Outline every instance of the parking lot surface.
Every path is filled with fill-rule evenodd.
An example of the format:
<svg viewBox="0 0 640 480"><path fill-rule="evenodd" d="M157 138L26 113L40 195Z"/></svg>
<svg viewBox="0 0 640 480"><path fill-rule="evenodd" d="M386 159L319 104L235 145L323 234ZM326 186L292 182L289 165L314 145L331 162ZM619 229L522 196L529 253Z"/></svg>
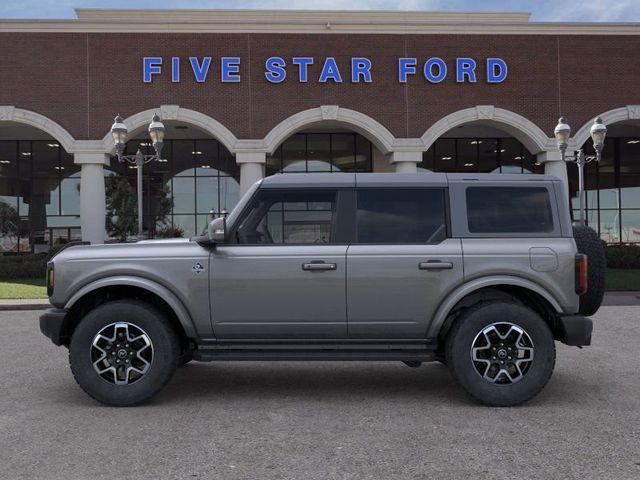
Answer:
<svg viewBox="0 0 640 480"><path fill-rule="evenodd" d="M85 395L75 383L67 366L67 349L57 348L38 332L37 312L0 312L0 478L21 479L157 478L162 479L404 479L493 478L562 479L585 478L640 479L640 307L603 307L595 318L594 344L582 350L558 344L557 370L545 390L531 402L516 408L487 408L474 403L452 379L444 366L433 363L412 370L400 363L263 363L257 362L192 364L180 369L166 389L146 406L119 409L102 406Z"/></svg>

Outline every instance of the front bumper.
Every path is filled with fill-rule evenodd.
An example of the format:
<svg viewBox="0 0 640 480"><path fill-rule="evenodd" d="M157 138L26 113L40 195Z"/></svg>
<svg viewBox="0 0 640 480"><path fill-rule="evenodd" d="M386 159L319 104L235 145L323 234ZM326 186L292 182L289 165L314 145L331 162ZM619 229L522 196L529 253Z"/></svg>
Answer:
<svg viewBox="0 0 640 480"><path fill-rule="evenodd" d="M64 339L63 334L64 325L68 312L65 310L55 308L49 309L40 315L39 320L41 332L52 341L55 345L59 346L63 344Z"/></svg>
<svg viewBox="0 0 640 480"><path fill-rule="evenodd" d="M559 340L563 343L572 346L586 346L591 344L591 338L593 326L593 323L591 319L580 315L559 316L559 332L560 336Z"/></svg>

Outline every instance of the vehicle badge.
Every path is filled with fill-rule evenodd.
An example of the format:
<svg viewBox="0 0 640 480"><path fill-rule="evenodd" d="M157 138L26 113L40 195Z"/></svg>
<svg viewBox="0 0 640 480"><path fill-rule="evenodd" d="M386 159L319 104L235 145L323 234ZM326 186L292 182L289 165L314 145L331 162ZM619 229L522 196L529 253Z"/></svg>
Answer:
<svg viewBox="0 0 640 480"><path fill-rule="evenodd" d="M195 274L199 274L205 270L204 266L199 262L197 262L193 265L192 270Z"/></svg>

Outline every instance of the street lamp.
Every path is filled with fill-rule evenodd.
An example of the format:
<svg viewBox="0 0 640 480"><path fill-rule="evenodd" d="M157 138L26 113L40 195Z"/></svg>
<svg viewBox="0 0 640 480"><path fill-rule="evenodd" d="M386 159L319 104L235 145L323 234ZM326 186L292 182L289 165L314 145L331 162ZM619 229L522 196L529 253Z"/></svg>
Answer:
<svg viewBox="0 0 640 480"><path fill-rule="evenodd" d="M585 203L584 176L584 166L592 161L600 162L607 129L600 117L597 117L590 129L590 132L596 156L589 156L585 155L582 148L573 154L566 154L571 133L571 129L565 118L561 116L554 130L554 133L559 151L561 152L562 160L575 162L578 168L578 189L580 208L580 213L579 224L585 225Z"/></svg>
<svg viewBox="0 0 640 480"><path fill-rule="evenodd" d="M127 162L135 166L137 170L137 195L138 217L138 236L141 236L143 232L143 196L142 175L143 165L154 160L160 160L164 141L165 129L164 125L158 115L155 113L148 128L148 132L151 139L155 152L153 155L144 155L139 148L135 155L125 155L124 152L128 130L121 116L116 116L111 131L116 151L116 155L119 162Z"/></svg>

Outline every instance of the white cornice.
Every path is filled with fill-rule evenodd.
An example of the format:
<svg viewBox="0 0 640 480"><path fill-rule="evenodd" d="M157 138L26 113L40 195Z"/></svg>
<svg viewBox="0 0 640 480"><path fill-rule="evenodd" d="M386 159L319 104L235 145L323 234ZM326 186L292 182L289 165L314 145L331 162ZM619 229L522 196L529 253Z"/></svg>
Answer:
<svg viewBox="0 0 640 480"><path fill-rule="evenodd" d="M571 35L640 35L640 23L573 23L529 22L529 13L452 12L354 11L247 10L155 10L77 9L77 19L65 20L38 20L0 19L0 32L73 32L184 33L283 33L344 34L348 33L367 34L450 34Z"/></svg>

